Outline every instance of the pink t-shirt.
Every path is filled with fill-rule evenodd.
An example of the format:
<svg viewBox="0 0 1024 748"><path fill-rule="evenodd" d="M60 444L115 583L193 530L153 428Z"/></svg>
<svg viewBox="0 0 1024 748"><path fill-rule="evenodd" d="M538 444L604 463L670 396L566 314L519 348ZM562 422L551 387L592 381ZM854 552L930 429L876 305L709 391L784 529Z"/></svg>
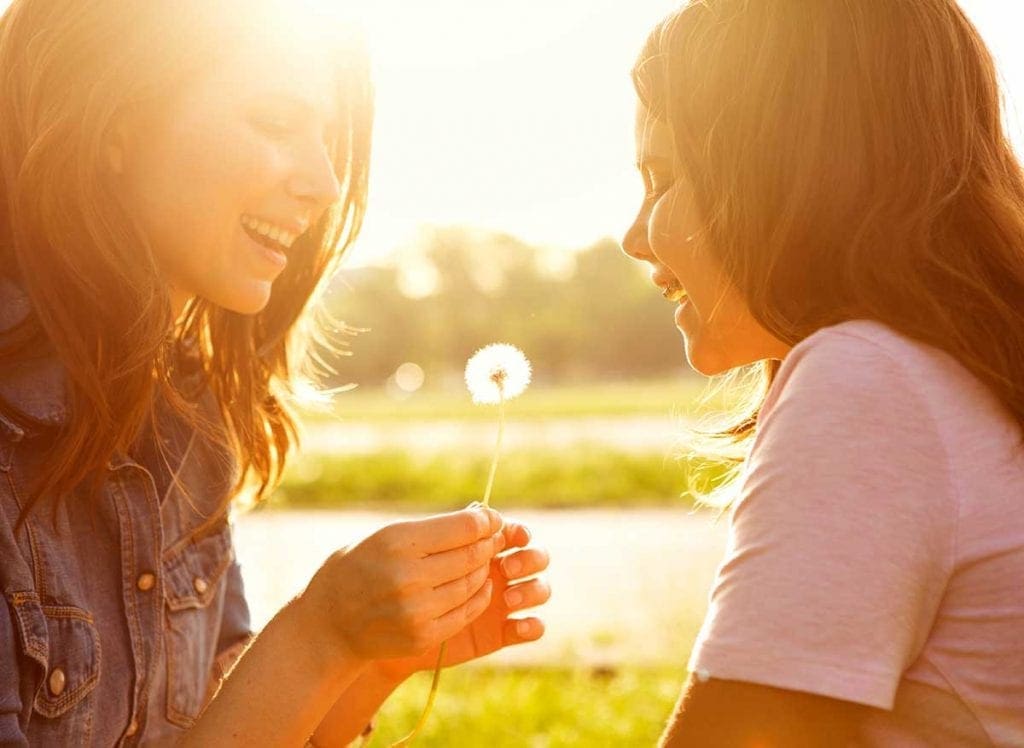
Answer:
<svg viewBox="0 0 1024 748"><path fill-rule="evenodd" d="M768 395L731 520L729 546L712 591L710 609L689 663L695 674L808 692L876 707L862 727L859 744L877 746L977 745L1024 746L1024 433L991 392L950 355L907 338L879 323L857 319L820 330L792 349Z"/></svg>

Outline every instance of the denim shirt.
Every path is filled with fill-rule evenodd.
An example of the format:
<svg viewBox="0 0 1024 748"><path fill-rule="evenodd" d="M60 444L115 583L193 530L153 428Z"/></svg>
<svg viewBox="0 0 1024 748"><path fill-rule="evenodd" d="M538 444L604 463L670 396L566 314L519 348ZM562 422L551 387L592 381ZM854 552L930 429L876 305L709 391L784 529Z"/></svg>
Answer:
<svg viewBox="0 0 1024 748"><path fill-rule="evenodd" d="M0 613L0 745L68 746L170 744L198 717L221 672L251 637L249 615L226 517L195 538L192 533L214 515L235 482L235 464L226 453L164 408L157 415L167 463L118 456L110 464L96 504L77 494L59 503L55 515L50 501L44 502L16 532L15 525L30 483L44 470L43 447L67 417L63 370L54 358L44 358L0 371L0 397L29 419L0 417L0 579L5 608ZM0 278L0 329L8 328L30 311L26 297L11 283Z"/></svg>

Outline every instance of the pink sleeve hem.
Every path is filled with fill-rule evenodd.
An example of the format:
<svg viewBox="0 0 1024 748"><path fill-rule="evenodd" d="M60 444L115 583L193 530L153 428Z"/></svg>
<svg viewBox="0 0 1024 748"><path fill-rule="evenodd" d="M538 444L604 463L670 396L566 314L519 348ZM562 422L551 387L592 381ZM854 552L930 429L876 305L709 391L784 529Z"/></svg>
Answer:
<svg viewBox="0 0 1024 748"><path fill-rule="evenodd" d="M781 653L773 653L763 650L749 651L733 646L725 647L707 642L695 649L689 661L689 671L720 679L740 681L819 695L887 710L892 710L900 678L891 673L853 668L847 663L826 663L819 660L808 660Z"/></svg>

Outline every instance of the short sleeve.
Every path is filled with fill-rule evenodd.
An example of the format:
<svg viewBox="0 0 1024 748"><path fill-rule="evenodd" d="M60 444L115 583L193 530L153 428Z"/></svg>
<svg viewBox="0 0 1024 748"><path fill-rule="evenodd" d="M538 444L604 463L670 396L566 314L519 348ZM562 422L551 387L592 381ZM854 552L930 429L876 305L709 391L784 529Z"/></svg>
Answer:
<svg viewBox="0 0 1024 748"><path fill-rule="evenodd" d="M712 591L709 611L690 661L690 670L713 677L785 688L890 709L902 674L924 645L951 570L956 517L956 497L942 439L905 363L874 341L851 334L827 330L790 351L766 402L730 523L729 544Z"/></svg>

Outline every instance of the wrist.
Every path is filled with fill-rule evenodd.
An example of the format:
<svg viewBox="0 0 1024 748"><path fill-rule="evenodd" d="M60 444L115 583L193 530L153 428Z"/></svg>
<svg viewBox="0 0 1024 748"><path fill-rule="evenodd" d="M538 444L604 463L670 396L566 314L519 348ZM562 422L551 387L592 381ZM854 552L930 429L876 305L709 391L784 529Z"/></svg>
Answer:
<svg viewBox="0 0 1024 748"><path fill-rule="evenodd" d="M416 668L394 660L373 660L362 673L361 680L365 680L371 687L382 690L392 690L418 671Z"/></svg>
<svg viewBox="0 0 1024 748"><path fill-rule="evenodd" d="M284 612L288 620L288 627L299 640L307 642L308 649L317 652L325 666L334 669L340 669L350 672L354 670L361 674L371 662L356 655L342 638L325 621L320 609L303 593L288 604Z"/></svg>

